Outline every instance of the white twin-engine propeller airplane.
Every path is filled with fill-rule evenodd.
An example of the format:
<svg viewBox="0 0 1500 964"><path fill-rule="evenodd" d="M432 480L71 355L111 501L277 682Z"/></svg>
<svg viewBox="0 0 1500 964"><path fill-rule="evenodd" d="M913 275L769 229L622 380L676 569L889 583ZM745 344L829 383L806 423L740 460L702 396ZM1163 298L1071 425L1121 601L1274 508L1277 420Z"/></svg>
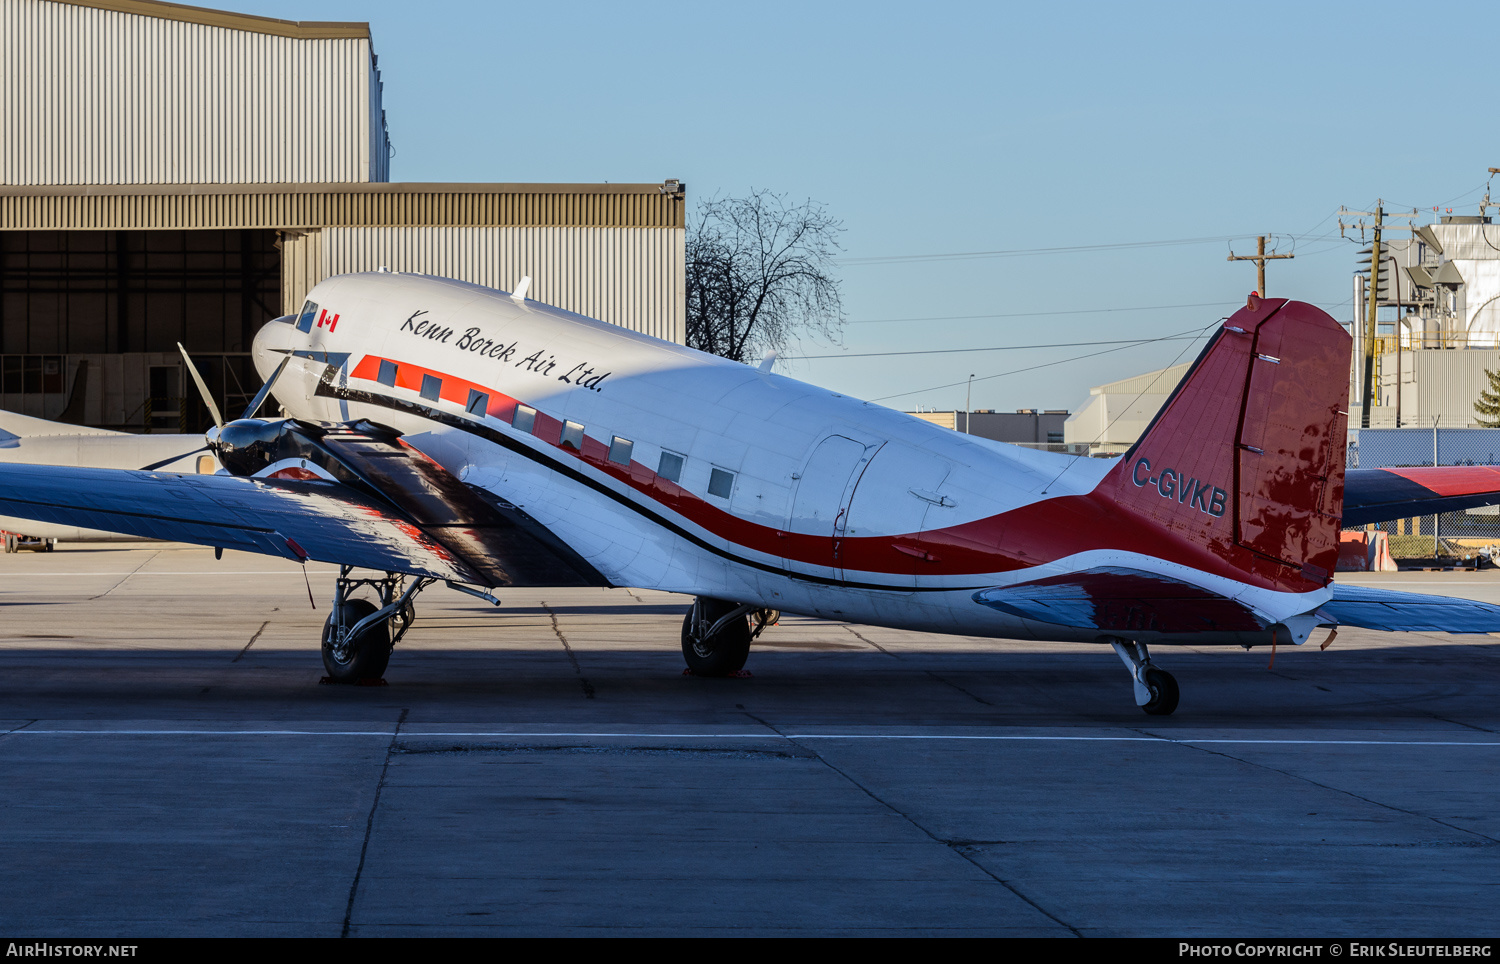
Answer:
<svg viewBox="0 0 1500 964"><path fill-rule="evenodd" d="M457 281L384 272L335 277L316 286L300 313L263 326L253 345L265 386L243 418L211 429L205 442L226 470L217 475L0 464L0 514L341 565L321 648L328 674L340 682L379 677L414 616L413 598L434 580L498 603L486 590L511 586L626 586L694 595L682 629L682 653L696 675L739 672L753 640L783 612L894 627L978 636L1109 643L1126 664L1146 713L1170 714L1179 702L1176 681L1150 661L1148 644L1303 644L1316 630L1345 624L1385 630L1500 631L1500 606L1333 584L1339 527L1500 501L1500 472L1486 468L1367 470L1344 473L1350 337L1326 314L1309 304L1252 298L1219 329L1140 441L1122 459L1102 460L1039 452L962 435L868 403L524 299ZM271 391L291 418L253 418Z"/></svg>

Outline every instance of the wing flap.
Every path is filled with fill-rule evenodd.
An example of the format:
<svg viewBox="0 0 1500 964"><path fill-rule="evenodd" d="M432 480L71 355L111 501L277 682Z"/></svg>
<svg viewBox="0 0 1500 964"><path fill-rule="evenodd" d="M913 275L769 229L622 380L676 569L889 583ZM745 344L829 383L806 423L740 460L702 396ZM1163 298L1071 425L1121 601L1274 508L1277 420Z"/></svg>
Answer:
<svg viewBox="0 0 1500 964"><path fill-rule="evenodd" d="M1241 603L1189 583L1156 574L1122 567L1103 567L1010 586L981 590L973 595L975 601L996 610L1032 620L1075 628L1121 632L1149 632L1172 634L1215 632L1257 632L1269 625Z"/></svg>
<svg viewBox="0 0 1500 964"><path fill-rule="evenodd" d="M606 586L609 582L589 563L521 509L467 484L405 441L349 432L328 432L318 444L380 494L434 542L442 545L493 586Z"/></svg>

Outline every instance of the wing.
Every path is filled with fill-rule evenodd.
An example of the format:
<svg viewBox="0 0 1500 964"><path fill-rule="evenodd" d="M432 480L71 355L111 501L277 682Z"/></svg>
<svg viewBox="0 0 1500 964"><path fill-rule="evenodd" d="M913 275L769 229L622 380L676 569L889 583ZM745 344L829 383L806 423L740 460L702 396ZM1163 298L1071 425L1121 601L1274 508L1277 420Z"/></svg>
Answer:
<svg viewBox="0 0 1500 964"><path fill-rule="evenodd" d="M1123 633L1146 631L1168 634L1212 632L1255 632L1268 627L1249 608L1229 598L1191 584L1152 573L1120 567L1103 567L1011 586L980 590L972 599L995 610L1033 620L1076 628L1110 630Z"/></svg>
<svg viewBox="0 0 1500 964"><path fill-rule="evenodd" d="M1439 466L1435 467L1353 469L1346 471L1342 523L1345 527L1478 507L1500 503L1500 467L1484 466Z"/></svg>
<svg viewBox="0 0 1500 964"><path fill-rule="evenodd" d="M1500 632L1500 606L1458 598L1395 591L1370 587L1335 584L1333 599L1319 607L1315 614L1325 618L1326 622L1385 631L1431 631L1455 633L1485 633Z"/></svg>
<svg viewBox="0 0 1500 964"><path fill-rule="evenodd" d="M424 477L452 483L445 503L432 488L402 496L425 507L408 510L378 495L338 482L195 475L22 464L0 464L0 514L154 538L278 555L296 561L308 559L488 586L604 584L600 575L518 508L480 495L429 461ZM401 469L391 460L391 486L400 481ZM413 451L412 462L425 459Z"/></svg>

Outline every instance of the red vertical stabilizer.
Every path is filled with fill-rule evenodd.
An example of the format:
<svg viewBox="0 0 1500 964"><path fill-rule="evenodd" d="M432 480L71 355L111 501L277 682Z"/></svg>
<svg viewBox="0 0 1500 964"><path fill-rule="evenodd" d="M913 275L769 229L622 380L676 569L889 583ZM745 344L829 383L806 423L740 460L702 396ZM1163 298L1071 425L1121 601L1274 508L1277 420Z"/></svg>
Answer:
<svg viewBox="0 0 1500 964"><path fill-rule="evenodd" d="M1169 538L1206 549L1262 583L1293 592L1326 586L1335 568L1343 494L1351 338L1329 315L1308 303L1252 297L1250 305L1235 313L1211 340L1139 441L1101 483L1097 492L1164 531Z"/></svg>

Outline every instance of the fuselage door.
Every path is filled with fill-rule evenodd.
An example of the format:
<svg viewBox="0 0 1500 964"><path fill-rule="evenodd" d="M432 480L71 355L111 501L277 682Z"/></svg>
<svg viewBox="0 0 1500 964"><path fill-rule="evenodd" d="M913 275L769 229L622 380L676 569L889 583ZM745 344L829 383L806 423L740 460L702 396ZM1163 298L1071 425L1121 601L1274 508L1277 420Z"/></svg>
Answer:
<svg viewBox="0 0 1500 964"><path fill-rule="evenodd" d="M834 435L821 440L795 481L795 493L782 539L787 548L782 562L790 570L825 575L824 569L833 569L835 578L840 578L839 544L844 535L850 502L861 473L879 446L870 446L845 436Z"/></svg>
<svg viewBox="0 0 1500 964"><path fill-rule="evenodd" d="M952 524L952 509L942 507L954 503L941 489L953 466L949 461L907 444L891 441L881 448L859 480L858 492L848 511L840 558L846 569L869 573L872 580L912 588L918 584L918 577L932 569L930 554L922 542L923 530Z"/></svg>

